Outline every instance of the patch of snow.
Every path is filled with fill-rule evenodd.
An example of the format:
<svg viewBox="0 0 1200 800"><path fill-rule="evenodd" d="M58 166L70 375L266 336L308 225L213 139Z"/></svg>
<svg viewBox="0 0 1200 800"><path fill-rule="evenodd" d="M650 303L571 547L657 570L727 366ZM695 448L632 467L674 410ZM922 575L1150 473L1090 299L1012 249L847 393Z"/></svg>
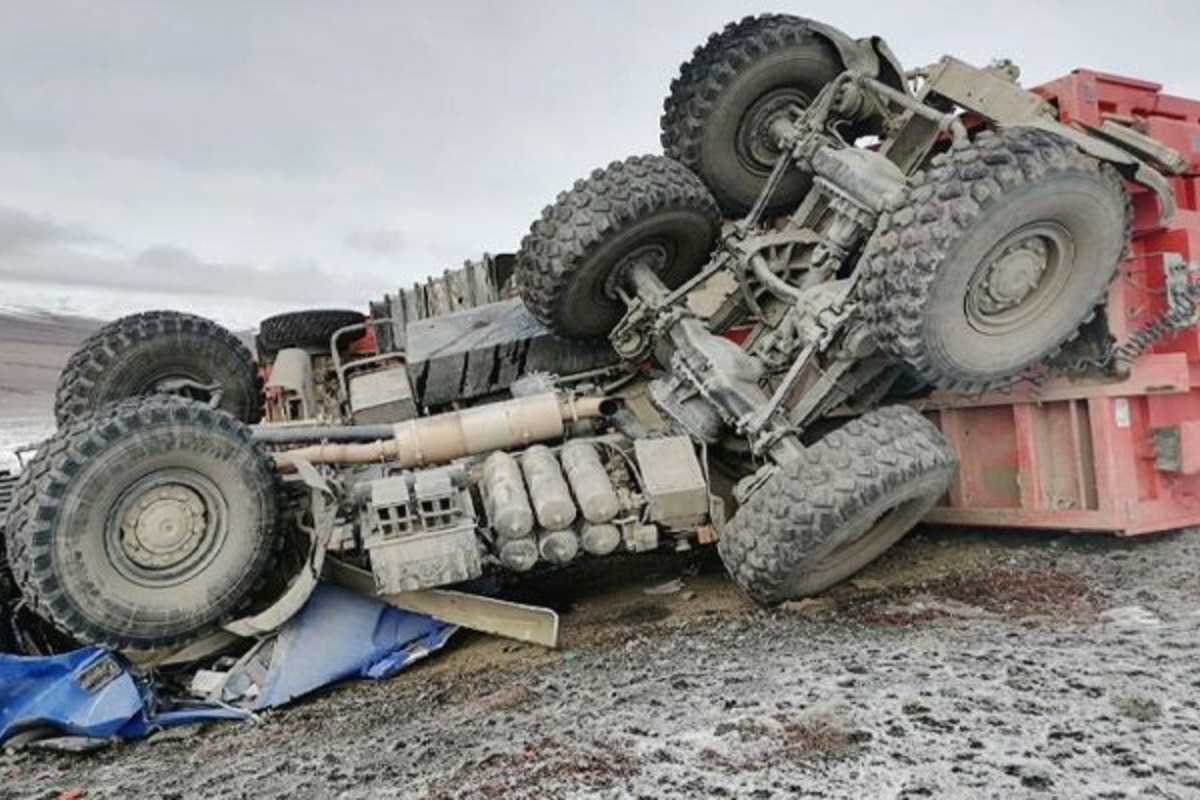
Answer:
<svg viewBox="0 0 1200 800"><path fill-rule="evenodd" d="M16 448L38 443L54 433L55 425L53 417L24 417L0 419L0 469L18 470L19 462L15 452Z"/></svg>
<svg viewBox="0 0 1200 800"><path fill-rule="evenodd" d="M1101 619L1124 628L1154 628L1159 627L1163 624L1161 619L1149 610L1141 606L1123 606L1106 610L1099 615Z"/></svg>

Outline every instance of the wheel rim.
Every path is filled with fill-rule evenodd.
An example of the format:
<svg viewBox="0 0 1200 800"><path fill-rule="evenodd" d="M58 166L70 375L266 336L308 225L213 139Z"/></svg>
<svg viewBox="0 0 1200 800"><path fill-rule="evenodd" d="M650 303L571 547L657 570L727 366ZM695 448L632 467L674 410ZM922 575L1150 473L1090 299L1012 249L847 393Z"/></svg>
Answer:
<svg viewBox="0 0 1200 800"><path fill-rule="evenodd" d="M771 128L779 120L791 121L794 117L794 109L806 109L811 102L811 96L796 87L783 87L766 92L751 105L739 123L735 138L735 149L739 161L746 170L765 177L772 171L780 153Z"/></svg>
<svg viewBox="0 0 1200 800"><path fill-rule="evenodd" d="M110 563L125 578L143 587L164 588L185 583L207 568L223 547L228 534L228 510L224 498L213 482L198 473L182 468L152 473L137 480L120 495L106 521L105 530L105 549Z"/></svg>
<svg viewBox="0 0 1200 800"><path fill-rule="evenodd" d="M968 289L965 307L966 320L975 330L986 335L1001 336L1022 329L1055 303L1069 279L1075 265L1075 241L1069 230L1054 222L1042 222L1026 226L1010 234L992 248L982 262Z"/></svg>

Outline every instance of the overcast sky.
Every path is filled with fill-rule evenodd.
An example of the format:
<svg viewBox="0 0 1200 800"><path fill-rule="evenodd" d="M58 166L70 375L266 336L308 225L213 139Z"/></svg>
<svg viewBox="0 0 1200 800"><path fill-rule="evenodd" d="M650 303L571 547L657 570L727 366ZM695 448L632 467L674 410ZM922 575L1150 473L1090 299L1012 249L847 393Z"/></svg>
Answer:
<svg viewBox="0 0 1200 800"><path fill-rule="evenodd" d="M791 11L833 23L855 36L882 34L907 67L929 62L948 51L979 64L1007 56L1021 64L1027 85L1084 66L1156 80L1175 93L1200 97L1200 0L1009 0L1001 2L810 0L790 5L684 0L673 2L352 2L72 2L3 0L0 11L0 303L113 316L140 308L168 305L208 314L240 328L275 310L316 305L364 306L371 297L484 252L512 251L543 204L591 168L638 152L657 152L661 100L680 63L709 33L750 12Z"/></svg>

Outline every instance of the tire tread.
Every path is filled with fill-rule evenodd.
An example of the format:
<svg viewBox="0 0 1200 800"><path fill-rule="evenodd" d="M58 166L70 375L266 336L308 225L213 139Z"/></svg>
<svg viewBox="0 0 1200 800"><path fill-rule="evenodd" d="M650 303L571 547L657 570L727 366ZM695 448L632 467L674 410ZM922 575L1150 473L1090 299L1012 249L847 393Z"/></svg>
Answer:
<svg viewBox="0 0 1200 800"><path fill-rule="evenodd" d="M993 202L1017 186L1062 174L1100 174L1125 200L1127 235L1132 208L1119 175L1111 166L1098 162L1061 138L1033 128L983 132L968 146L935 155L927 168L910 178L908 190L881 217L861 259L865 267L861 291L865 318L878 344L888 354L906 363L923 381L948 390L971 393L999 388L1047 365L1095 314L1095 307L1068 338L1055 344L1042 358L1018 374L994 380L967 380L944 371L931 357L923 337L922 320L942 264L955 242L982 216ZM1117 275L1117 264L1113 263L1109 284Z"/></svg>
<svg viewBox="0 0 1200 800"><path fill-rule="evenodd" d="M272 474L269 456L254 441L250 429L228 414L194 401L167 395L136 397L107 406L92 417L73 420L42 444L18 478L13 503L3 524L6 553L13 580L30 609L79 641L121 648L163 647L177 644L215 630L251 601L255 591L249 591L240 603L192 634L168 637L152 642L115 634L90 619L71 601L54 570L52 556L55 514L73 479L96 453L119 440L127 439L152 426L166 424L197 428L232 438L254 451L260 469ZM261 585L282 544L273 526L262 532L269 545L259 549L259 559L253 570L255 588ZM275 505L277 493L272 478L270 503Z"/></svg>
<svg viewBox="0 0 1200 800"><path fill-rule="evenodd" d="M786 589L789 582L812 566L811 562L856 513L890 491L930 474L944 475L947 486L957 468L957 458L938 430L918 413L905 405L877 409L845 424L805 450L799 460L785 466L741 506L726 527L718 544L719 553L733 580L757 602L771 604L792 598Z"/></svg>
<svg viewBox="0 0 1200 800"><path fill-rule="evenodd" d="M533 315L557 333L571 336L569 321L562 319L558 303L589 255L602 246L611 234L625 226L663 211L687 210L702 216L710 222L714 241L719 230L720 211L710 193L696 175L677 162L661 156L643 155L612 162L606 168L594 170L588 178L577 181L572 188L559 194L554 204L547 206L522 241L515 265L515 283L526 306Z"/></svg>
<svg viewBox="0 0 1200 800"><path fill-rule="evenodd" d="M250 350L232 333L208 319L178 311L147 311L123 317L104 326L86 338L71 356L60 374L55 393L55 417L60 426L91 415L109 401L95 396L98 378L125 352L152 338L182 333L211 341L243 374L247 386L253 386L253 395L261 399L263 382ZM253 423L262 418L261 402L238 410L238 415L245 423Z"/></svg>

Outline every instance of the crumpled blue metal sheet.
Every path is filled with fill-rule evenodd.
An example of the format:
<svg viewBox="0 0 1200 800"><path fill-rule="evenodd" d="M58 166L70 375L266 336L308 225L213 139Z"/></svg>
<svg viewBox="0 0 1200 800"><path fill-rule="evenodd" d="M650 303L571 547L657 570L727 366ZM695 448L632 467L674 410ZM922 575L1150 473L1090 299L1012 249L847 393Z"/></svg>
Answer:
<svg viewBox="0 0 1200 800"><path fill-rule="evenodd" d="M199 705L163 711L157 687L136 676L124 658L102 647L87 647L64 655L33 657L0 654L0 743L25 731L43 728L64 735L101 739L142 737L161 728L218 719L245 719L251 711L220 705ZM276 707L333 682L355 677L380 679L392 676L415 661L441 648L457 628L426 616L407 612L327 584L319 585L303 609L278 632L267 671L252 706L255 710Z"/></svg>
<svg viewBox="0 0 1200 800"><path fill-rule="evenodd" d="M89 647L68 654L49 657L26 657L0 654L0 743L21 731L47 726L67 734L100 738L113 737L144 709L143 698L134 680L120 660L106 649Z"/></svg>
<svg viewBox="0 0 1200 800"><path fill-rule="evenodd" d="M241 710L209 707L180 709L162 714L151 714L155 699L149 687L134 678L125 660L102 647L88 647L67 654L45 657L29 657L0 654L0 743L24 732L39 730L54 734L99 739L140 737L160 728L215 719L246 718L249 714Z"/></svg>
<svg viewBox="0 0 1200 800"><path fill-rule="evenodd" d="M279 632L267 672L253 706L256 710L275 707L336 681L352 678L384 679L397 673L410 664L441 648L457 628L427 616L401 610L333 585L324 583L318 586L303 609Z"/></svg>

